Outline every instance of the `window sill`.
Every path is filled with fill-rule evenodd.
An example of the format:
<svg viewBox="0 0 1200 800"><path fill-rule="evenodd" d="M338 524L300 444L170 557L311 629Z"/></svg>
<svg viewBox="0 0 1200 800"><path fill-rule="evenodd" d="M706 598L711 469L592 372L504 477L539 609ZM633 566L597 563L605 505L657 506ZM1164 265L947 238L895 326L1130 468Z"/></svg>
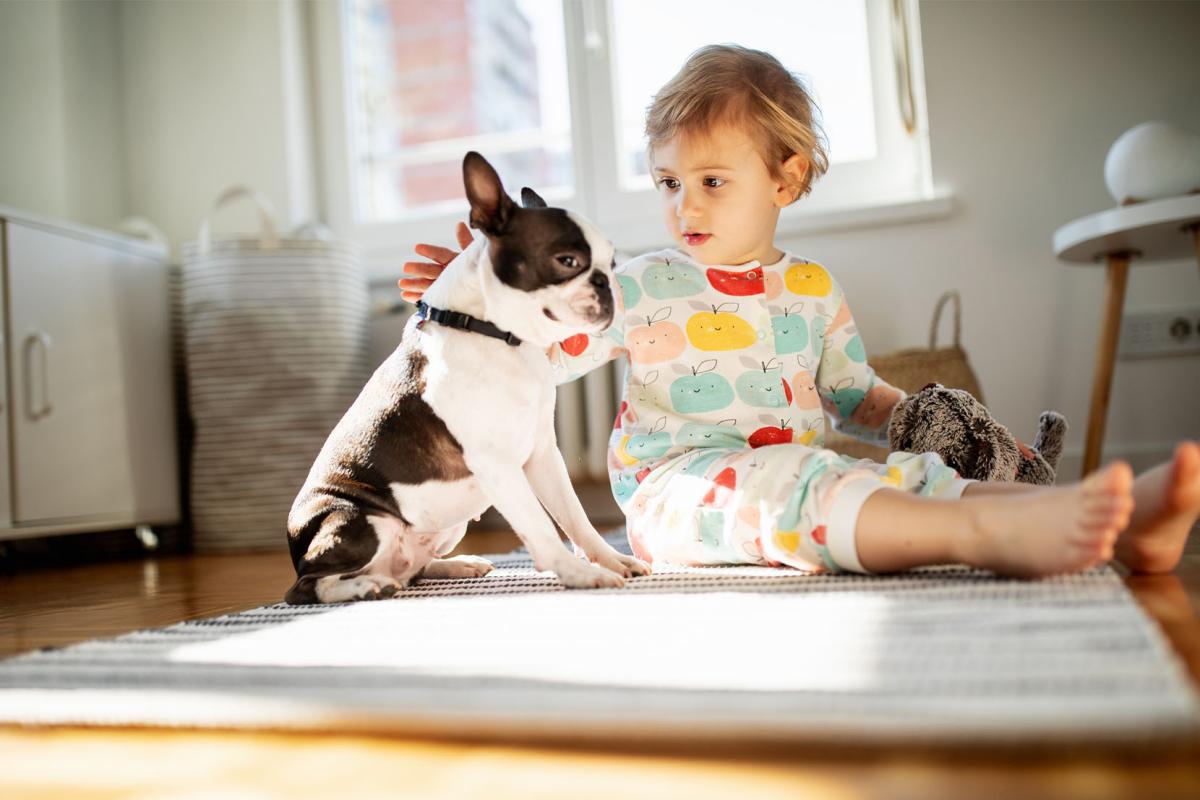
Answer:
<svg viewBox="0 0 1200 800"><path fill-rule="evenodd" d="M810 211L782 214L777 230L777 239L788 239L801 236L933 221L947 219L954 213L955 196L949 189L938 189L930 197L899 199L860 205L835 207ZM656 216L632 225L622 226L621 231L609 231L619 251L634 254L669 246L670 242L664 238L662 224ZM393 284L400 276L401 264L415 257L410 247L398 246L366 247L365 257L369 276L373 284ZM445 223L447 231L451 230L453 222ZM442 226L433 224L431 230Z"/></svg>
<svg viewBox="0 0 1200 800"><path fill-rule="evenodd" d="M899 199L852 206L837 207L794 215L782 215L777 233L780 238L801 234L816 234L855 229L874 228L947 219L954 211L954 195L949 189L937 189L928 197Z"/></svg>

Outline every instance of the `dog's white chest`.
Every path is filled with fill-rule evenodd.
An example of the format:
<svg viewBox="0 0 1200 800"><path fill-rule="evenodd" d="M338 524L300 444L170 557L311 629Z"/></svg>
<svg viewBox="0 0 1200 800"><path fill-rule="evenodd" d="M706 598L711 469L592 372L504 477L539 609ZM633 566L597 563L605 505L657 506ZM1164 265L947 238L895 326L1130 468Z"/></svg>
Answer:
<svg viewBox="0 0 1200 800"><path fill-rule="evenodd" d="M531 347L494 346L491 342L480 342L478 335L451 331L440 337L429 354L429 369L424 397L458 440L470 464L473 456L483 451L491 457L502 457L519 466L528 459L540 437L553 432L554 387L548 361L544 354Z"/></svg>

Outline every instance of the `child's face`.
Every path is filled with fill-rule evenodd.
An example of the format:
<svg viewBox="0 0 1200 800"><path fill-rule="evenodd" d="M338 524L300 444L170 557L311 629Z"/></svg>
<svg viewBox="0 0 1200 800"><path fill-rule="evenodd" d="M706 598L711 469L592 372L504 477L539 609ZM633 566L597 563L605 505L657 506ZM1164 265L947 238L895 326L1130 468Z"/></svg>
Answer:
<svg viewBox="0 0 1200 800"><path fill-rule="evenodd" d="M679 135L652 149L654 173L668 231L684 252L705 265L740 265L752 260L769 263L780 257L773 242L779 210L793 199L795 190L773 177L748 135L734 125L722 125L703 134Z"/></svg>

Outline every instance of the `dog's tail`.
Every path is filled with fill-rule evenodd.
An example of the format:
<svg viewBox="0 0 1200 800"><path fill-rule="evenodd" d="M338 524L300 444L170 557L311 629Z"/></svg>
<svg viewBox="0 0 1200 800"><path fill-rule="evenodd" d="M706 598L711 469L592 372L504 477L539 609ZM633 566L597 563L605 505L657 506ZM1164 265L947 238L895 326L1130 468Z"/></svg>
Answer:
<svg viewBox="0 0 1200 800"><path fill-rule="evenodd" d="M1034 449L1039 452L1052 469L1056 469L1062 452L1068 426L1065 417L1056 411L1044 411L1039 418L1039 429L1034 442Z"/></svg>

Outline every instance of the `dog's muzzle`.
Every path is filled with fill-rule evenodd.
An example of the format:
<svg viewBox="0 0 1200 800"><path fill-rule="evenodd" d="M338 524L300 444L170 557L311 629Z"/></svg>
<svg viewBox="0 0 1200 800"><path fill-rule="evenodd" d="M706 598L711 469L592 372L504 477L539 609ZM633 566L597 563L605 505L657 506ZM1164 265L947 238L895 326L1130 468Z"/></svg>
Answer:
<svg viewBox="0 0 1200 800"><path fill-rule="evenodd" d="M588 314L589 321L596 323L602 323L606 326L612 321L614 310L614 299L610 281L606 274L598 270L593 270L588 282L595 294L596 304L594 312Z"/></svg>

